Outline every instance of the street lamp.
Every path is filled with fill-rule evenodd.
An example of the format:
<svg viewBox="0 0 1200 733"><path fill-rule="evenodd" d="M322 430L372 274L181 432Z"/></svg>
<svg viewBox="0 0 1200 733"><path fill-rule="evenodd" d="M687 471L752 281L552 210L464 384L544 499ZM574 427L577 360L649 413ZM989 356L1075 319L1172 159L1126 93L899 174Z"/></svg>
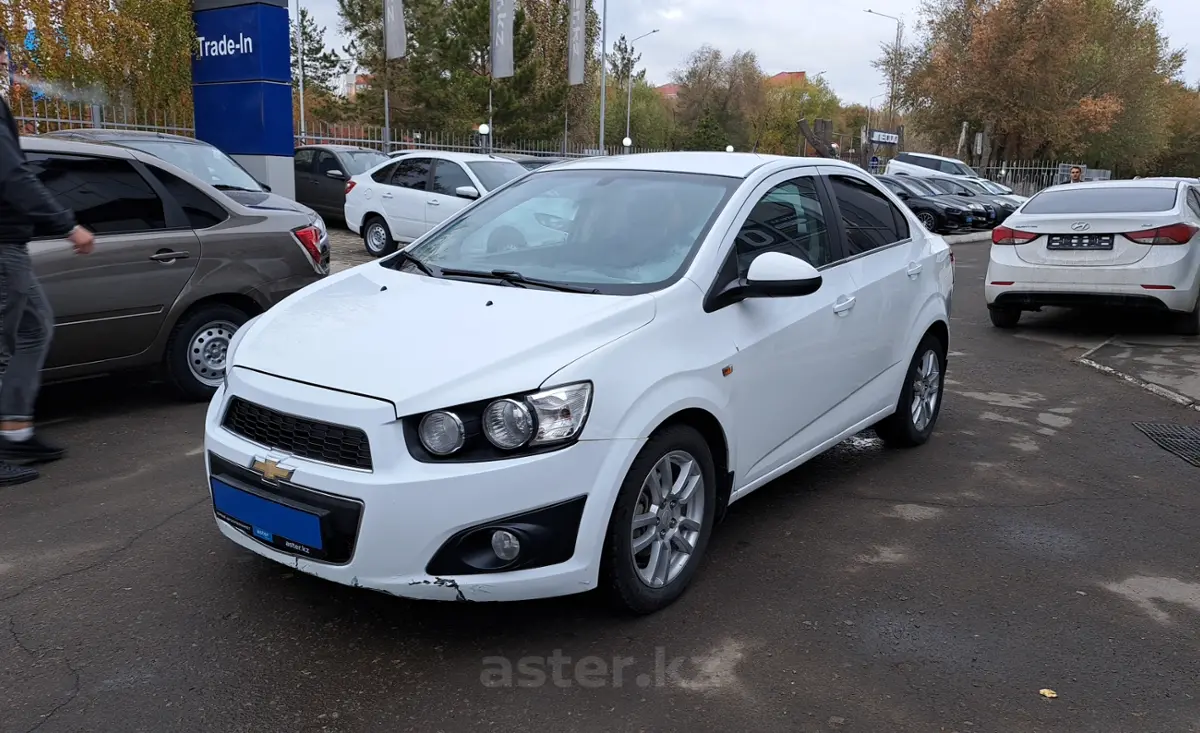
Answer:
<svg viewBox="0 0 1200 733"><path fill-rule="evenodd" d="M894 125L895 117L895 91L897 71L896 64L896 59L894 56L893 60L889 83L889 114L890 124ZM901 42L902 22L900 18L882 13L866 8L864 12L895 21L896 25L896 37L894 49L894 54L898 55Z"/></svg>
<svg viewBox="0 0 1200 733"><path fill-rule="evenodd" d="M631 123L632 85L632 75L633 71L632 64L627 74L628 80L627 103L627 107L625 139L629 140L631 135L631 131L630 127ZM629 41L628 46L629 50L632 51L632 44L637 41L659 32L659 29L654 29ZM629 147L629 142L625 147Z"/></svg>
<svg viewBox="0 0 1200 733"><path fill-rule="evenodd" d="M478 126L478 133L485 138L487 152L490 154L492 150L492 144L490 136L491 128L487 123L483 123Z"/></svg>
<svg viewBox="0 0 1200 733"><path fill-rule="evenodd" d="M622 140L622 145L626 148L626 152L629 152L629 150L632 146L632 139L627 136Z"/></svg>
<svg viewBox="0 0 1200 733"><path fill-rule="evenodd" d="M727 145L725 149L726 153L730 153L734 152L734 146L730 145Z"/></svg>

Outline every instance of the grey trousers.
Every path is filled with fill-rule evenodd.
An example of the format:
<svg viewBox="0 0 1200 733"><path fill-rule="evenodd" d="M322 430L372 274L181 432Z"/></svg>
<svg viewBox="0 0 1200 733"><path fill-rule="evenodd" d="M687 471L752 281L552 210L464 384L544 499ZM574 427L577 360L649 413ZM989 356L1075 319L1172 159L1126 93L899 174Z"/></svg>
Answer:
<svg viewBox="0 0 1200 733"><path fill-rule="evenodd" d="M26 245L0 244L0 350L8 360L0 384L0 421L26 422L33 420L34 408L41 385L41 373L51 342L54 325L54 316L48 301L33 271L31 259Z"/></svg>

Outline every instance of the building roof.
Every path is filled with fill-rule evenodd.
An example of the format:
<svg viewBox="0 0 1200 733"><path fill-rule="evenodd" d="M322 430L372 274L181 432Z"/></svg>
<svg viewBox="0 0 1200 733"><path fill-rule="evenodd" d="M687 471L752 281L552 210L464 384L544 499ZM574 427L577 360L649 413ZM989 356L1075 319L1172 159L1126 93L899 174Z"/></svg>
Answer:
<svg viewBox="0 0 1200 733"><path fill-rule="evenodd" d="M787 84L789 83L798 84L802 84L806 82L806 72L802 71L787 71L780 72L768 78L767 83L771 85Z"/></svg>

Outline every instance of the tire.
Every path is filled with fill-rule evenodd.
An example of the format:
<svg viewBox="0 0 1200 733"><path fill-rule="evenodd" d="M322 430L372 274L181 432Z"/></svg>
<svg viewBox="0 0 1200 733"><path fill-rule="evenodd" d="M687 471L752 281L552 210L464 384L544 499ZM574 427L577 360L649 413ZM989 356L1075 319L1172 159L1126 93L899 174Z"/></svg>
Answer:
<svg viewBox="0 0 1200 733"><path fill-rule="evenodd" d="M990 320L994 327L1005 329L1014 329L1018 324L1022 314L1021 310L1014 308L1005 308L989 307L988 310Z"/></svg>
<svg viewBox="0 0 1200 733"><path fill-rule="evenodd" d="M224 364L230 338L249 319L249 315L237 307L221 303L213 303L201 306L185 315L176 325L169 337L164 358L164 370L168 381L181 398L191 401L208 401L224 378Z"/></svg>
<svg viewBox="0 0 1200 733"><path fill-rule="evenodd" d="M907 371L895 412L875 426L875 431L887 446L897 448L909 448L922 445L928 441L936 425L942 403L947 347L933 335L926 335L919 344Z"/></svg>
<svg viewBox="0 0 1200 733"><path fill-rule="evenodd" d="M607 531L601 564L601 584L613 604L620 610L640 615L650 614L671 604L683 594L699 569L713 528L716 508L716 475L711 450L702 435L692 427L680 424L663 428L650 438L635 458L619 490ZM651 517L649 502L660 464L669 461L673 480L690 457L692 475L699 475L700 485L693 483L690 499L677 505L662 503L656 519L641 532L633 526L635 516ZM653 573L651 559L661 558L664 549L672 550L666 561L666 572ZM648 536L658 535L634 556L635 531L639 541ZM691 553L681 552L681 543L692 547ZM670 565L677 558L686 558L677 568Z"/></svg>
<svg viewBox="0 0 1200 733"><path fill-rule="evenodd" d="M386 221L381 217L372 215L363 222L362 235L366 252L373 257L379 258L395 252L399 245L393 238Z"/></svg>
<svg viewBox="0 0 1200 733"><path fill-rule="evenodd" d="M1176 330L1180 335L1194 336L1200 335L1200 299L1199 297L1197 303L1193 311L1187 314L1179 314L1177 323Z"/></svg>
<svg viewBox="0 0 1200 733"><path fill-rule="evenodd" d="M918 219L927 230L934 233L938 233L939 229L938 218L933 212L922 210L915 213Z"/></svg>

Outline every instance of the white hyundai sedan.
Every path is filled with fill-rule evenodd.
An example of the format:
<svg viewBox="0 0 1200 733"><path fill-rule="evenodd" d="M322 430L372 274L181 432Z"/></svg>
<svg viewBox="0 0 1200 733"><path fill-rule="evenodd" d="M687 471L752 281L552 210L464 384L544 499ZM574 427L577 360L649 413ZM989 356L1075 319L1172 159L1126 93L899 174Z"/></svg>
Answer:
<svg viewBox="0 0 1200 733"><path fill-rule="evenodd" d="M217 525L225 537L254 552L323 579L411 598L482 601L529 599L603 589L626 609L647 614L674 601L695 577L715 523L730 504L859 431L872 427L891 446L917 446L931 437L941 406L954 269L950 249L864 171L839 161L722 153L665 153L579 160L531 173L482 198L398 253L329 277L283 302L240 329L228 352L227 380L208 408L206 431L208 475Z"/></svg>
<svg viewBox="0 0 1200 733"><path fill-rule="evenodd" d="M1082 307L1111 306L1174 314L1183 334L1200 334L1200 186L1182 179L1145 179L1066 184L1045 189L1031 198L999 227L993 230L989 265L985 282L985 295L992 323L999 328L1016 328L1023 311L1049 306Z"/></svg>

